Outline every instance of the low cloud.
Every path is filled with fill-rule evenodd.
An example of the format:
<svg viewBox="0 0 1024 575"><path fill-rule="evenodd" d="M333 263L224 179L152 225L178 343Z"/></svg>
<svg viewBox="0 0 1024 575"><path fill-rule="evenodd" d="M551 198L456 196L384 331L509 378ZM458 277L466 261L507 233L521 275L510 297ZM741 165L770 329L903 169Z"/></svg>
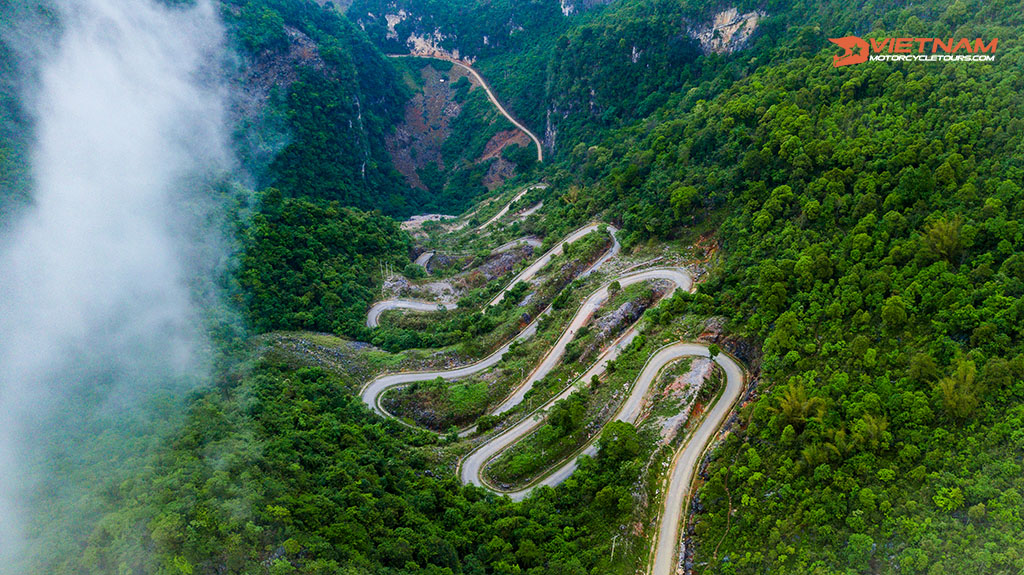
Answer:
<svg viewBox="0 0 1024 575"><path fill-rule="evenodd" d="M194 233L194 224L204 219L204 204L195 194L197 184L207 183L230 166L226 145L224 95L219 83L223 36L214 5L202 0L187 8L170 8L152 0L58 0L51 6L60 25L36 32L23 29L16 34L18 53L30 56L24 100L33 118L35 140L31 156L32 204L0 240L0 519L0 555L7 564L0 572L16 572L7 559L24 554L26 497L35 482L26 465L49 440L71 430L90 417L89 411L127 405L145 396L147 388L203 373L203 342L194 281L212 251ZM61 406L88 396L90 401L68 417ZM57 37L57 46L32 45L32 38Z"/></svg>

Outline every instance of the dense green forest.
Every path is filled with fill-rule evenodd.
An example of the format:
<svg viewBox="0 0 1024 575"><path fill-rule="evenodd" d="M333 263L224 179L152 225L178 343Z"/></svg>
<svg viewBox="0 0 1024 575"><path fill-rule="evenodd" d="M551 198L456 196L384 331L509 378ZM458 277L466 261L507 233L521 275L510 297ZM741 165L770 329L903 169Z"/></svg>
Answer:
<svg viewBox="0 0 1024 575"><path fill-rule="evenodd" d="M294 67L277 73L283 77L296 76L293 82L276 81L270 88L266 107L254 118L245 118L235 137L245 168L255 176L257 188L274 187L287 196L338 202L364 210L378 209L397 218L425 212L462 212L487 192L480 183L487 165L471 165L448 176L446 185L417 189L403 180L384 144L402 118L412 90L402 78L401 64L393 62L351 21L333 9L291 0L225 0L222 11L237 50L255 62L255 70ZM474 93L452 129L463 139L474 139L472 146L458 140L446 145L445 160L450 166L477 159L482 152L486 134L505 126L491 117L498 115L482 94ZM313 45L304 44L294 36L302 33ZM285 143L279 150L273 143Z"/></svg>
<svg viewBox="0 0 1024 575"><path fill-rule="evenodd" d="M387 59L347 20L332 10L324 10L312 3L280 0L256 0L225 4L223 12L241 50L257 58L273 59L288 51L290 42L286 26L299 30L312 40L323 63L322 70L313 64L299 66L297 80L285 86L276 86L269 103L271 109L267 113L285 118L289 142L265 168L257 175L260 185L271 185L290 196L334 201L363 209L381 209L394 215L407 215L418 210L426 199L403 184L384 148L383 139L400 117L407 95Z"/></svg>
<svg viewBox="0 0 1024 575"><path fill-rule="evenodd" d="M742 411L743 429L730 437L709 468L696 522L696 563L709 572L949 572L1013 573L1021 569L1021 419L1024 367L1021 343L1021 284L1022 151L1021 48L1011 44L1001 49L997 64L984 66L871 64L844 70L829 67L830 54L791 54L784 62L760 68L719 93L707 86L679 95L673 105L600 145L575 150L572 158L582 173L599 174L592 201L583 206L562 204L562 218L611 204L630 234L627 243L676 236L695 224L716 227L724 253L722 264L694 298L679 297L661 313L664 322L679 314L725 315L735 335L763 343L762 398ZM922 6L895 12L891 28L918 36L947 36L951 26L964 35L1004 38L1020 30L1020 9L1001 6L974 11L960 4L944 10Z"/></svg>
<svg viewBox="0 0 1024 575"><path fill-rule="evenodd" d="M826 37L857 33L1013 38L1021 27L1019 5L926 4L882 10L870 26L834 6L770 6L778 16L763 26L789 28L785 38L758 38L746 54L700 58L679 80L669 76L650 104L627 107L645 120L626 126L606 107L600 117L617 119L605 125L584 117L554 177L590 190L554 204L548 219L579 222L605 209L619 217L632 244L715 228L723 251L722 263L696 297L678 297L660 312L663 322L681 314L724 315L735 337L763 343L761 399L741 411L742 425L716 454L699 497L695 562L711 572L945 572L957 569L990 573L1019 571L1022 444L1019 440L1024 358L1020 335L1022 175L1020 48L1004 41L996 65L876 64L834 70L823 44ZM613 43L583 26L559 40L568 51L574 39L587 39L591 50L605 54ZM528 61L533 52L495 49L494 60ZM630 2L585 19L589 28L624 12Z"/></svg>
<svg viewBox="0 0 1024 575"><path fill-rule="evenodd" d="M370 38L387 51L408 52L404 40L411 35L430 36L436 30L443 34L438 46L472 59L502 97L535 132L543 133L548 126L555 130L555 151L566 150L584 139L647 116L667 101L668 97L708 68L710 78L737 62L724 63L715 58L698 60L699 46L679 28L684 18L709 16L705 3L688 3L666 0L647 0L640 2L620 2L568 18L562 16L558 2L443 2L358 0L347 10L350 17L361 23ZM402 8L412 15L393 26L396 33L389 36L384 14L393 14Z"/></svg>
<svg viewBox="0 0 1024 575"><path fill-rule="evenodd" d="M624 222L639 236L670 233L680 220L689 221L694 198L682 195L676 221L665 215L674 200L662 191L677 185L693 185L704 204L725 208L720 232L727 254L721 271L700 290L715 299L695 309L682 305L678 312L728 315L736 332L764 342L763 378L774 388L745 414L750 425L724 447L701 496L708 513L697 522L701 542L724 542L718 550L699 548L697 556L722 572L803 572L841 567L886 572L1014 572L1019 570L1021 469L1020 416L1024 359L1021 343L1021 187L1021 50L1010 47L988 69L940 66L930 69L870 66L844 73L824 67L824 58L800 59L756 73L707 103L695 101L688 114L665 118L644 140L641 153L627 152L608 178L609 193L631 198ZM728 520L729 499L744 502L741 511ZM938 24L914 32L941 34Z"/></svg>
<svg viewBox="0 0 1024 575"><path fill-rule="evenodd" d="M149 472L117 487L112 496L124 506L95 529L83 553L46 572L106 575L113 572L184 574L217 572L289 574L380 573L482 574L549 573L584 575L591 564L608 564L609 537L623 511L616 503L597 509L582 504L603 490L629 485L640 462L633 460L637 452L616 435L603 441L601 454L578 470L574 477L577 487L570 500L546 492L524 504L514 504L472 487L466 487L417 446L436 442L436 437L372 417L353 392L367 374L354 363L347 376L316 369L296 369L268 360L220 390L200 394L190 402L187 423Z"/></svg>
<svg viewBox="0 0 1024 575"><path fill-rule="evenodd" d="M27 150L29 129L23 106L19 98L21 71L19 67L19 60L12 44L4 38L0 38L0 230L8 220L8 216L17 208L26 204L28 200L27 185L28 176L25 164ZM10 30L15 18L23 17L22 10L16 10L0 0L0 30Z"/></svg>
<svg viewBox="0 0 1024 575"><path fill-rule="evenodd" d="M273 150L269 161L259 162L266 152L242 154L259 187L274 187L287 196L337 202L365 210L379 209L390 215L405 216L427 210L450 209L426 192L409 187L394 168L383 141L401 118L409 94L389 60L367 40L355 25L334 10L322 8L313 3L284 0L253 0L245 2L231 0L224 3L223 13L239 51L271 67L294 49L291 29L306 35L315 44L316 58L305 52L306 61L295 64L296 81L272 86L264 121L251 121L241 129L235 140L274 140L273 134L260 133L279 131L288 143L281 150Z"/></svg>
<svg viewBox="0 0 1024 575"><path fill-rule="evenodd" d="M991 23L1010 31L1015 3L930 2L910 3L865 2L855 8L840 2L749 1L719 4L687 0L623 0L564 17L557 2L529 2L461 0L457 2L356 0L346 13L363 27L370 39L389 52L407 52L405 39L412 35L427 37L439 32L438 46L471 59L520 118L538 133L553 131L545 144L564 159L578 144L596 144L602 136L655 114L660 109L675 109L682 98L695 88L705 99L760 68L800 57L810 57L833 47L826 39L831 36L866 35L873 30L919 36L932 23L941 38L960 33L975 38L981 23ZM691 33L709 24L715 14L731 8L742 14L759 10L763 15L750 39L734 54L706 53ZM404 8L410 15L393 26L396 34L390 35L383 14L394 14Z"/></svg>
<svg viewBox="0 0 1024 575"><path fill-rule="evenodd" d="M399 36L438 28L451 35L445 45L472 57L510 107L539 132L557 115L556 162L535 169L550 182L539 231L554 236L596 217L617 223L626 250L666 241L712 236L719 253L696 294L677 294L645 316L659 326L694 318L724 317L729 344L756 349L754 393L701 474L688 546L697 573L1019 573L1024 567L1024 114L1023 5L1019 2L819 3L774 1L736 6L768 14L747 46L736 53L704 55L681 22L706 20L718 7L692 1L626 0L565 19L556 2L355 1L347 17L305 1L256 0L225 10L233 35L251 55L280 48L282 23L300 28L317 42L332 73L309 70L274 100L294 137L268 167L251 221L239 227L238 301L254 333L305 329L354 336L397 351L418 345L447 345L496 324L482 314L445 321L430 329L386 328L370 335L362 324L379 284L378 262L406 265L412 240L390 218L442 206L400 182L380 145L406 97L382 53L405 48L386 37L385 11L404 7L420 17L397 24ZM325 573L538 574L635 573L645 550L613 553L616 538L640 523L631 498L650 452L627 424L608 427L597 458L586 459L567 484L516 504L457 481L445 438L376 417L359 401L357 390L382 365L371 365L347 343L333 350L342 371L312 368L258 339L218 367L215 385L191 395L185 420L146 470L101 494L108 512L89 534L43 562L46 573ZM874 63L832 69L828 36L1000 37L996 63ZM584 424L565 406L574 430ZM480 305L486 288L465 304Z"/></svg>
<svg viewBox="0 0 1024 575"><path fill-rule="evenodd" d="M246 295L245 308L252 326L259 331L284 330L309 330L360 335L365 319L365 311L376 296L374 277L379 276L379 266L383 264L394 266L408 261L409 239L393 220L376 213L366 213L332 204L326 206L303 199L284 198L278 190L270 189L262 194L259 208L244 232L244 255L239 272L240 284Z"/></svg>

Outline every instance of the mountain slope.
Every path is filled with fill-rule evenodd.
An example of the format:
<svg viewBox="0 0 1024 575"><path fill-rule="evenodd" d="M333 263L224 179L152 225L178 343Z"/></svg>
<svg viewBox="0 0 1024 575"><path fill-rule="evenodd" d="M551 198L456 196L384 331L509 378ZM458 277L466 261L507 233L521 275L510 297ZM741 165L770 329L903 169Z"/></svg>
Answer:
<svg viewBox="0 0 1024 575"><path fill-rule="evenodd" d="M678 294L645 315L645 333L680 334L687 325L747 358L757 377L720 442L699 471L699 495L687 520L684 565L700 573L1018 573L1022 568L1024 473L1024 88L1021 2L821 3L766 2L731 5L628 0L570 15L556 2L355 1L345 22L313 10L311 3L278 0L264 5L320 46L321 61L346 80L340 89L315 64L299 71L281 106L297 136L270 166L267 178L294 199L268 190L247 241L245 272L249 316L258 328L355 331L374 288L373 256L396 264L407 257L408 239L384 218L328 205L333 200L402 215L431 204L387 168L385 126L402 118L383 52L402 49L413 34L475 61L525 123L545 131L556 160L537 169L551 182L530 232L551 236L597 218L621 225L624 254L675 254L692 245L711 246L706 278L695 294ZM459 435L438 436L374 417L354 397L372 373L451 359L435 350L391 354L322 334L277 334L253 341L259 354L218 370L217 386L191 396L187 421L159 453L159 462L102 492L109 514L45 572L261 573L528 574L634 573L644 568L649 521L652 441L627 428L601 439L601 449L562 486L517 504L459 484L454 473ZM829 36L1000 37L996 63L875 63L833 69ZM764 12L750 38L721 53L700 41L708 23L731 7L739 15ZM471 343L494 324L494 313L416 324ZM309 13L347 42L332 56L316 27L300 28ZM254 45L292 52L273 43L279 25L271 13L269 34L252 34ZM627 371L643 363L647 348L638 344L615 369ZM580 430L592 423L567 415L564 427ZM378 110L358 131L361 106ZM377 47L354 38L361 25Z"/></svg>
<svg viewBox="0 0 1024 575"><path fill-rule="evenodd" d="M241 53L246 54L238 79L240 131L237 140L247 168L254 176L258 187L274 186L289 196L301 196L338 202L365 210L377 208L391 214L409 215L428 199L404 184L385 150L384 140L399 120L408 95L387 59L364 39L360 31L333 10L323 9L312 3L267 0L249 2L225 2L223 12Z"/></svg>
<svg viewBox="0 0 1024 575"><path fill-rule="evenodd" d="M763 343L762 397L742 412L741 423L709 465L696 519L696 565L711 572L802 572L837 569L879 572L1012 571L1020 566L1012 549L1018 546L1021 447L1015 439L1022 407L1021 280L1022 139L1019 60L1020 6L962 3L876 7L870 23L836 4L763 6L775 38L755 35L748 52L699 58L674 91L670 65L658 68L668 88L653 108L638 106L640 122L593 123L612 108L598 104L574 134L586 147L558 146L571 182L588 192L553 204L547 218L581 221L597 210L616 214L630 234L625 245L715 228L723 250L722 264L696 298L681 297L661 313L665 322L680 314L725 315L731 333ZM995 64L874 64L834 69L826 38L850 35L1001 38ZM567 21L560 59L578 38L598 47L597 22L622 31L637 20L612 20L647 2L623 2L579 22ZM536 53L482 48L456 34L448 44L487 62L528 62ZM577 84L585 94L600 94L600 80L624 77L611 66L596 66L600 73ZM565 72L549 63L547 70L546 84L566 80ZM577 75L593 60L566 59ZM556 110L547 96L532 96L535 103ZM679 11L666 20L683 34ZM594 50L608 55L616 46L607 42ZM536 72L522 82L540 84ZM544 41L546 27L533 31Z"/></svg>

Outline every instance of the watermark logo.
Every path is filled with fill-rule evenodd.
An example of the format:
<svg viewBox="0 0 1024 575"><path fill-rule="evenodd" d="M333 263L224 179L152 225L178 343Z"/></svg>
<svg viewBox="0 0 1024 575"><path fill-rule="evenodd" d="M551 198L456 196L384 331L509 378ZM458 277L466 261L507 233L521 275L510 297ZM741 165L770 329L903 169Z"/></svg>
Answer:
<svg viewBox="0 0 1024 575"><path fill-rule="evenodd" d="M839 67L867 62L869 58L869 48L868 43L859 37L850 36L839 38L830 38L829 41L837 45L845 50L844 54L834 56L833 67Z"/></svg>
<svg viewBox="0 0 1024 575"><path fill-rule="evenodd" d="M829 38L829 41L843 49L843 54L834 56L833 67L839 67L858 64L870 61L967 62L994 62L999 39L995 37L987 42L981 38L970 39L964 38L886 38L865 40L854 35L840 38Z"/></svg>

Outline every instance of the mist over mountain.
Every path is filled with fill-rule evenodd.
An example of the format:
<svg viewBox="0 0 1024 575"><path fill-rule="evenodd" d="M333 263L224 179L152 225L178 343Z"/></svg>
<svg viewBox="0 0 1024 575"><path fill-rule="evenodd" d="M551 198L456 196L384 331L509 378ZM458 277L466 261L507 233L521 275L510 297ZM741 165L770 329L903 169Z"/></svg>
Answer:
<svg viewBox="0 0 1024 575"><path fill-rule="evenodd" d="M206 1L184 10L146 1L126 3L97 0L86 2L59 2L47 7L57 29L11 31L26 72L22 98L35 130L28 159L31 176L31 206L20 212L0 240L0 331L0 403L3 413L0 429L0 537L5 573L24 573L20 558L28 536L24 518L39 502L36 490L42 483L59 490L40 454L67 457L53 450L61 438L88 441L77 433L102 412L127 418L158 390L206 378L208 356L198 308L189 285L202 262L188 259L201 253L189 243L208 240L195 236L198 203L190 199L192 186L215 177L231 165L227 148L223 86L219 79L224 37L214 6ZM29 44L50 37L57 45Z"/></svg>
<svg viewBox="0 0 1024 575"><path fill-rule="evenodd" d="M699 2L695 0L59 0L17 4L0 0L0 501L0 574L511 575L721 573L1017 574L1024 568L1024 205L1024 3L1012 2ZM990 46L984 60L877 60L842 66L832 37L860 47L880 38L960 38Z"/></svg>

